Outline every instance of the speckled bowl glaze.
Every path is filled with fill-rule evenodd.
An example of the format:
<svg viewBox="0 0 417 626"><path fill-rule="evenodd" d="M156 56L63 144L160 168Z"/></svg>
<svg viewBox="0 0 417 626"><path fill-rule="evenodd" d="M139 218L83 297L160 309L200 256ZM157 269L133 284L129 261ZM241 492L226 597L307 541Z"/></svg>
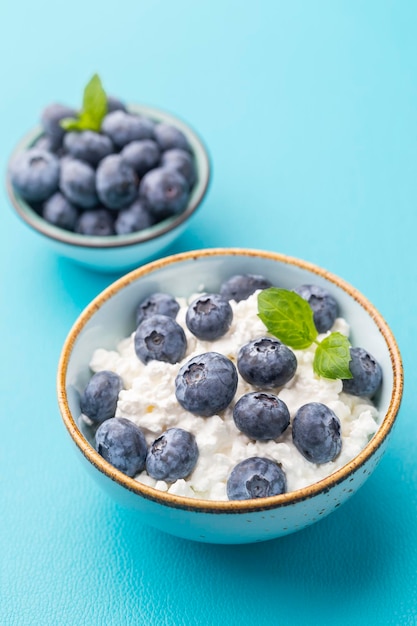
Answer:
<svg viewBox="0 0 417 626"><path fill-rule="evenodd" d="M59 405L65 426L84 466L101 487L120 503L137 511L141 520L159 529L178 536L204 542L236 544L255 542L276 538L301 529L322 519L342 504L359 489L376 467L387 447L400 405L403 387L403 372L400 354L392 333L379 313L367 299L343 280L312 264L275 253L243 249L207 249L175 255L151 263L124 276L101 293L82 313L71 330L63 348L59 364L57 386ZM218 290L221 282L236 273L255 273L264 275L274 284L288 289L303 283L314 283L328 288L338 300L341 313L351 324L351 338L353 345L363 345L378 359L383 371L383 386L376 400L382 419L379 429L359 455L332 475L308 487L274 497L242 501L219 502L178 497L141 484L112 467L94 450L79 427L80 419L79 395L90 377L89 362L94 350L99 347L114 349L119 341L134 331L134 313L138 302L154 291L175 291L176 295L188 296L204 287L209 293Z"/></svg>
<svg viewBox="0 0 417 626"><path fill-rule="evenodd" d="M154 108L137 105L130 105L128 110L144 115L158 122L163 122L174 125L184 133L194 153L197 172L197 181L193 188L186 209L179 214L166 219L151 227L135 233L103 237L85 236L56 227L45 220L14 192L9 176L6 174L6 186L11 203L19 217L40 236L45 243L59 254L91 268L104 271L126 271L161 255L164 251L184 230L206 194L210 178L210 163L208 153L201 139L187 124L167 112ZM33 145L42 133L41 127L37 127L27 134L16 147L11 156L11 160L19 153Z"/></svg>

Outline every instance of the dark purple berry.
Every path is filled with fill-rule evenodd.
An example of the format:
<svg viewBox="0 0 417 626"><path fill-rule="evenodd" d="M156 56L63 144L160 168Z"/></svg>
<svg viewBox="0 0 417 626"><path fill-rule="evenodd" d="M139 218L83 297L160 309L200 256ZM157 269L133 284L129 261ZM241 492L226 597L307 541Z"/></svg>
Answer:
<svg viewBox="0 0 417 626"><path fill-rule="evenodd" d="M283 470L276 462L266 458L258 457L251 457L237 464L232 471L227 482L227 494L229 500L243 500L275 496L286 492L287 488L286 476Z"/></svg>
<svg viewBox="0 0 417 626"><path fill-rule="evenodd" d="M340 422L336 415L330 408L323 404L315 402L311 402L302 406L297 412L292 423L292 433L293 443L302 455L310 462L320 464L326 463L334 460L340 452L342 444Z"/></svg>
<svg viewBox="0 0 417 626"><path fill-rule="evenodd" d="M152 478L169 482L185 478L192 472L198 460L199 452L195 438L193 434L180 428L170 428L154 441L149 449L146 460L146 468L147 472Z"/></svg>
<svg viewBox="0 0 417 626"><path fill-rule="evenodd" d="M140 428L131 421L125 418L117 418L115 417L102 423L96 431L95 438L97 452L117 469L127 475L133 477L144 469L146 460L147 448L146 440Z"/></svg>
<svg viewBox="0 0 417 626"><path fill-rule="evenodd" d="M374 357L368 352L362 348L351 348L350 351L351 360L349 366L353 378L343 380L343 391L352 395L372 398L379 388L382 382L382 371L381 367Z"/></svg>

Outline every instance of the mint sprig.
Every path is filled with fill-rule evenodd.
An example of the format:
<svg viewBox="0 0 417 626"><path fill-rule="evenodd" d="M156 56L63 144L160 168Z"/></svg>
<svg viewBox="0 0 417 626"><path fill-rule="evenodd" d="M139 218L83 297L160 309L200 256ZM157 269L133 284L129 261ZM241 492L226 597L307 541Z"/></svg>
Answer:
<svg viewBox="0 0 417 626"><path fill-rule="evenodd" d="M73 130L77 131L86 130L100 131L102 121L107 112L107 97L98 74L94 74L86 86L84 90L82 107L76 118L65 118L59 123L65 130L69 131Z"/></svg>
<svg viewBox="0 0 417 626"><path fill-rule="evenodd" d="M313 362L313 370L317 375L331 379L348 379L353 377L349 368L350 356L350 343L347 337L338 332L333 332L322 341L318 343L317 338L319 334L314 324L313 312L308 302L295 292L279 288L271 287L260 292L258 296L258 315L270 333L292 349L306 349L316 342L317 346Z"/></svg>

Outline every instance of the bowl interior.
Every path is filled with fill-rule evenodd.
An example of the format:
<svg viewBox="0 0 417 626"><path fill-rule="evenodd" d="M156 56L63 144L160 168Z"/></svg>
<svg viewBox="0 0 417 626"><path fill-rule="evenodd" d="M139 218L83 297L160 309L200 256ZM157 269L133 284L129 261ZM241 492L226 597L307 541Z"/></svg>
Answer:
<svg viewBox="0 0 417 626"><path fill-rule="evenodd" d="M383 385L375 400L383 418L382 424L372 440L361 454L364 461L371 452L370 448L380 444L393 426L402 394L402 370L399 352L391 332L378 312L360 293L340 279L308 263L281 255L256 251L228 250L205 250L172 256L152 263L128 274L108 288L90 304L73 327L63 351L58 381L59 392L70 410L60 407L66 425L77 444L84 441L78 421L80 415L79 396L91 376L89 361L96 348L114 349L120 340L130 334L135 328L135 309L140 300L155 291L165 291L177 296L187 296L202 290L214 292L218 290L221 282L234 274L247 272L261 274L270 280L274 285L289 289L305 283L313 283L326 287L338 301L341 315L349 321L352 329L350 337L352 344L366 348L380 362L383 372ZM120 474L117 480L141 494L142 485ZM320 483L322 490L336 477L340 478L344 471L344 467ZM82 452L97 464L99 455L88 445ZM274 498L288 498L289 493ZM163 494L163 499L169 498L169 494ZM220 503L226 506L231 503Z"/></svg>
<svg viewBox="0 0 417 626"><path fill-rule="evenodd" d="M88 248L111 248L135 245L139 243L150 241L175 229L183 224L195 211L200 204L206 192L210 177L210 165L207 150L199 136L184 122L169 113L150 107L138 105L130 105L128 110L148 117L157 122L163 122L174 125L185 134L193 151L198 175L196 183L192 190L186 208L179 214L165 219L149 228L136 232L123 235L116 235L101 237L82 235L59 228L47 222L26 202L15 193L8 174L6 178L6 183L9 197L19 216L29 225L43 235L60 242L79 247ZM41 127L37 127L27 134L19 143L11 156L11 160L18 154L33 145L42 133Z"/></svg>

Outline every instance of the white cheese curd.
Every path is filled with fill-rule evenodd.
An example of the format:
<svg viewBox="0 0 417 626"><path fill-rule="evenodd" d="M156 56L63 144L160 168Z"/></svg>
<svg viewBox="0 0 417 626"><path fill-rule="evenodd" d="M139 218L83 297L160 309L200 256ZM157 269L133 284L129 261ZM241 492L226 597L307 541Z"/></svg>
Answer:
<svg viewBox="0 0 417 626"><path fill-rule="evenodd" d="M153 479L144 471L135 477L139 482L176 495L213 500L227 500L226 485L229 474L237 463L252 456L267 457L280 463L287 477L287 490L292 491L310 485L326 477L347 463L361 451L378 428L378 411L370 401L343 393L341 381L321 378L313 372L314 345L305 350L294 350L298 363L296 375L281 388L267 390L276 394L287 404L292 419L299 407L309 402L321 402L333 410L341 422L342 450L334 461L320 465L309 462L301 455L292 442L291 424L277 440L263 442L251 440L236 428L232 415L234 404L245 393L260 390L248 384L239 374L237 391L231 405L220 415L205 418L193 415L181 407L175 397L175 379L181 366L194 356L211 351L221 353L236 363L239 349L248 342L269 334L257 314L257 293L242 302L230 301L233 312L233 321L227 334L213 342L201 341L191 334L184 321L188 306L197 296L176 299L181 304L176 320L183 328L187 338L187 353L182 362L174 365L158 361L152 361L145 365L137 358L134 348L134 334L120 342L115 352L97 348L89 365L93 371L109 370L121 375L125 386L119 395L116 416L128 418L141 428L149 445L169 427L178 427L195 434L200 456L192 475L171 484ZM332 329L348 336L350 328L344 319L338 317ZM320 340L327 335L319 335Z"/></svg>

